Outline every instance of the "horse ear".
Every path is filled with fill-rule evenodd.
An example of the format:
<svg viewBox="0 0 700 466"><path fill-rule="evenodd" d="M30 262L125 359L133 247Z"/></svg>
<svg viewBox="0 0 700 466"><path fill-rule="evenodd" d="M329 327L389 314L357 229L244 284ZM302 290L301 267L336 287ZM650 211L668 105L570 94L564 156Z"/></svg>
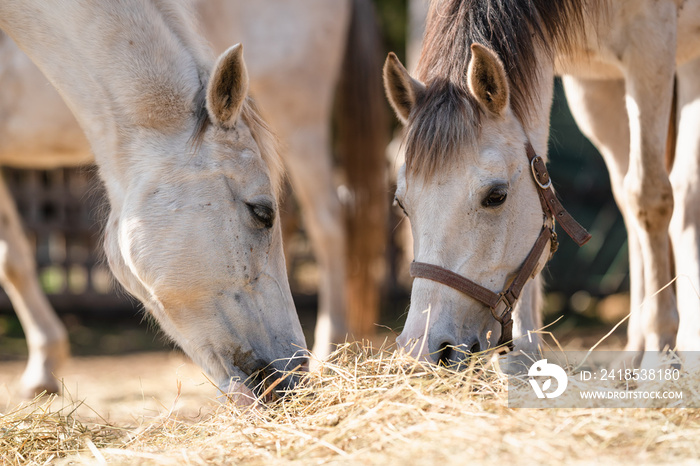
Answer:
<svg viewBox="0 0 700 466"><path fill-rule="evenodd" d="M480 103L484 107L490 112L495 115L503 115L509 104L509 86L504 66L496 54L490 49L478 43L472 43L471 48L472 55L468 66L467 77L467 83L470 91L473 95Z"/></svg>
<svg viewBox="0 0 700 466"><path fill-rule="evenodd" d="M241 44L236 44L223 53L217 60L207 87L206 104L211 120L218 125L229 128L234 126L244 102L248 94L249 80L247 70L243 58L243 48Z"/></svg>
<svg viewBox="0 0 700 466"><path fill-rule="evenodd" d="M419 95L424 92L425 88L424 84L411 77L408 72L394 53L390 52L387 57L383 70L383 74L384 84L387 96L392 106L402 123L406 124L410 113Z"/></svg>

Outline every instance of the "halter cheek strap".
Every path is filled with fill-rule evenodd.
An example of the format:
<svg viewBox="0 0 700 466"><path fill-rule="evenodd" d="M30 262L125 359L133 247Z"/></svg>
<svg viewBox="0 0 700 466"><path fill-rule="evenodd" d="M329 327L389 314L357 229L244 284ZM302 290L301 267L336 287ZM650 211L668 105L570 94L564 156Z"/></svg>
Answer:
<svg viewBox="0 0 700 466"><path fill-rule="evenodd" d="M526 152L531 168L532 175L538 189L537 190L544 213L554 221L559 223L568 235L576 242L579 247L584 245L590 240L591 236L565 209L561 203L557 198L551 186L551 179L543 159L537 155L529 140L526 145Z"/></svg>
<svg viewBox="0 0 700 466"><path fill-rule="evenodd" d="M413 262L410 267L410 275L415 278L425 278L446 285L480 302L489 308L494 319L501 324L501 335L496 346L505 345L509 350L513 349L512 325L513 327L512 311L528 279L535 273L541 257L548 243L550 244L550 258L558 246L557 236L553 229L557 221L570 237L581 247L592 237L563 207L553 191L550 177L543 159L536 154L529 140L526 145L526 153L530 163L531 171L545 217L545 223L537 239L510 285L500 293L496 293L454 272L439 266L420 262ZM548 226L546 219L549 219L552 226Z"/></svg>

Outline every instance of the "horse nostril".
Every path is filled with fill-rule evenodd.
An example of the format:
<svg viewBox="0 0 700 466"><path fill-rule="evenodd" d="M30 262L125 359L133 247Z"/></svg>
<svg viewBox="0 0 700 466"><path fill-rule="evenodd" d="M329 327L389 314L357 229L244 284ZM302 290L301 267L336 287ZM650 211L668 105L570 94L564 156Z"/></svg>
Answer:
<svg viewBox="0 0 700 466"><path fill-rule="evenodd" d="M481 351L480 343L477 341L471 346L470 351L471 354L477 353Z"/></svg>
<svg viewBox="0 0 700 466"><path fill-rule="evenodd" d="M293 389L301 382L308 370L308 356L304 355L296 355L290 358L283 358L275 360L268 364L259 368L254 375L253 379L255 384L256 395L259 396L272 387L275 395L282 396L287 392Z"/></svg>
<svg viewBox="0 0 700 466"><path fill-rule="evenodd" d="M453 345L448 342L443 342L439 347L438 353L437 364L440 365L449 366L454 363L454 354Z"/></svg>

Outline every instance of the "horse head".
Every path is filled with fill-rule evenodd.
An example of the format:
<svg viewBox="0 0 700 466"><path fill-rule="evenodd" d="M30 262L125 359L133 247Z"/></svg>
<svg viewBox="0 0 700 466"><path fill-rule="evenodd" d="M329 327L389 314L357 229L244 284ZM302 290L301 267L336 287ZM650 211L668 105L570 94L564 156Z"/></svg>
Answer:
<svg viewBox="0 0 700 466"><path fill-rule="evenodd" d="M248 96L248 78L241 45L228 49L217 61L207 83L199 90L185 131L174 134L171 140L158 139L159 147L170 147L171 151L135 161L122 201L112 207L105 235L105 246L111 268L125 288L141 300L163 329L196 362L204 368L222 390L249 393L265 376L279 377L282 372L306 367L306 345L289 287L282 247L278 194L281 175L281 165L272 136ZM294 383L296 376L290 376L281 387Z"/></svg>
<svg viewBox="0 0 700 466"><path fill-rule="evenodd" d="M406 125L406 162L400 170L397 182L396 201L410 219L414 242L414 256L417 263L436 265L453 275L464 277L493 296L509 287L537 241L546 222L526 154L528 139L522 125L510 106L510 84L501 60L487 47L475 43L471 47L471 55L466 73L457 79L435 77L425 83L413 78L392 53L388 56L384 70L385 85L389 99L398 116ZM413 283L410 307L405 327L397 342L415 356L432 361L451 361L463 359L458 353L468 354L497 346L504 328L485 302L434 279L423 278L419 273ZM533 256L532 276L538 274L550 255L547 247Z"/></svg>

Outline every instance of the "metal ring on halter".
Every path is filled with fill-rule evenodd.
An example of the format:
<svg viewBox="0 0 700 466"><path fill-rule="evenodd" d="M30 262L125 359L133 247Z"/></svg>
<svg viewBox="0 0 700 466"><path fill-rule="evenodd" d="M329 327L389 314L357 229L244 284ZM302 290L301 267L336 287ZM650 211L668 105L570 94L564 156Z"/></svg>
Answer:
<svg viewBox="0 0 700 466"><path fill-rule="evenodd" d="M534 180L539 187L543 189L548 189L552 184L551 177L548 176L548 179L546 184L542 184L539 179L537 171L535 167L535 162L542 159L541 158L540 156L537 156L530 161L530 165Z"/></svg>

